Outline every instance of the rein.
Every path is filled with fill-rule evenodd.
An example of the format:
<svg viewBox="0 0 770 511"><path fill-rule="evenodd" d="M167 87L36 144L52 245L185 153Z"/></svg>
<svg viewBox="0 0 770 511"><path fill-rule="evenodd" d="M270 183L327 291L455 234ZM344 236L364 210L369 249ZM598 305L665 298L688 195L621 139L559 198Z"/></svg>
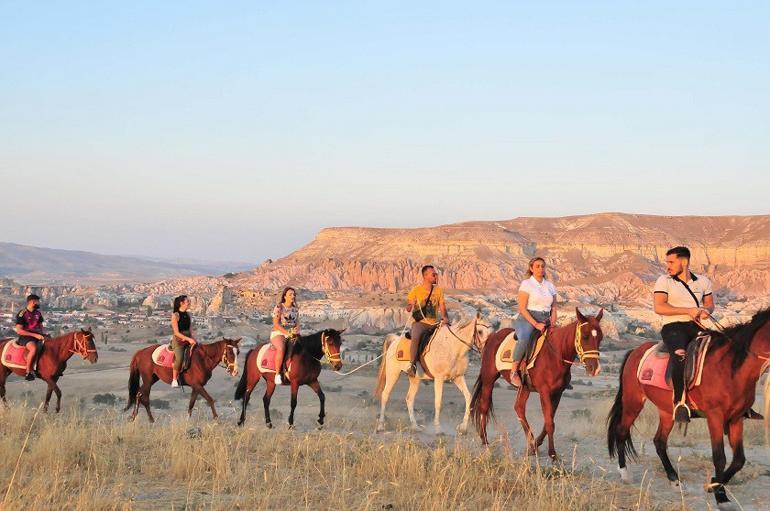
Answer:
<svg viewBox="0 0 770 511"><path fill-rule="evenodd" d="M447 324L447 330L459 341L470 349L475 351L480 354L482 352L478 346L478 340L479 336L476 327L479 323L477 318L473 324L473 334L471 338L471 342L469 343L465 341L452 331L451 327ZM488 328L489 328L486 324L480 324Z"/></svg>
<svg viewBox="0 0 770 511"><path fill-rule="evenodd" d="M722 335L729 341L734 344L736 343L726 332L726 328L710 313L708 313L709 318L714 324ZM748 353L757 358L761 360L765 361L765 363L760 371L760 375L766 370L770 367L770 354L767 356L758 354L749 348Z"/></svg>
<svg viewBox="0 0 770 511"><path fill-rule="evenodd" d="M88 356L89 353L96 353L97 349L92 349L88 347L89 334L85 333L82 333L82 337L78 339L78 332L73 333L73 348L70 348L69 351L80 356L84 359Z"/></svg>
<svg viewBox="0 0 770 511"><path fill-rule="evenodd" d="M579 357L579 362L585 364L585 359L600 359L600 350L584 350L582 339L582 327L589 323L585 322L578 322L575 331L574 344L577 356ZM576 361L562 358L562 362L568 365L574 365ZM546 342L546 343L555 353L555 350L550 343Z"/></svg>

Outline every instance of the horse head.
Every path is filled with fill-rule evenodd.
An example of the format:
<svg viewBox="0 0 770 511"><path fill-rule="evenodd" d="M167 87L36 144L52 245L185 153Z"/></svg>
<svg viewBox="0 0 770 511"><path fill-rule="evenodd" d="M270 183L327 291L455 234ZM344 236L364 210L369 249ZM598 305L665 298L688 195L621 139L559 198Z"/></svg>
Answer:
<svg viewBox="0 0 770 511"><path fill-rule="evenodd" d="M338 331L334 329L327 329L321 332L321 349L334 370L337 371L342 368L341 349L342 340L341 336L345 329Z"/></svg>
<svg viewBox="0 0 770 511"><path fill-rule="evenodd" d="M492 326L482 321L480 312L477 311L474 323L475 330L473 334L473 343L480 352L483 348L489 336L493 331Z"/></svg>
<svg viewBox="0 0 770 511"><path fill-rule="evenodd" d="M225 344L221 361L221 365L226 369L231 376L235 377L238 373L238 365L239 345L241 338L234 339L222 338Z"/></svg>
<svg viewBox="0 0 770 511"><path fill-rule="evenodd" d="M80 331L73 334L73 345L72 352L73 352L93 364L98 361L98 354L95 343L95 338L90 326L86 328L81 328Z"/></svg>
<svg viewBox="0 0 770 511"><path fill-rule="evenodd" d="M603 337L600 322L603 316L603 310L602 308L596 316L587 316L582 314L578 308L576 308L576 315L578 323L575 336L575 348L581 363L584 364L587 373L591 376L595 376L599 374L601 370L599 359L599 347Z"/></svg>

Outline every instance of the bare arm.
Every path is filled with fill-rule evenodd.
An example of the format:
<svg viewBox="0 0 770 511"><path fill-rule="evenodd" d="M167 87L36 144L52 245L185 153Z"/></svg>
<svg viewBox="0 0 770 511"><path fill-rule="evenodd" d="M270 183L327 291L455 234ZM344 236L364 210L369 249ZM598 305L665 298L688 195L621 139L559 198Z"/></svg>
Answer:
<svg viewBox="0 0 770 511"><path fill-rule="evenodd" d="M18 325L15 325L15 330L18 335L23 336L29 336L35 338L39 340L43 340L44 336L38 333L25 330L20 324L16 324Z"/></svg>
<svg viewBox="0 0 770 511"><path fill-rule="evenodd" d="M407 306L406 308L407 312L412 312L413 309L415 305L415 300L413 299L409 300L408 301Z"/></svg>
<svg viewBox="0 0 770 511"><path fill-rule="evenodd" d="M440 306L440 308L442 316L442 322L448 324L450 323L449 317L447 312L446 305L444 300L442 300Z"/></svg>
<svg viewBox="0 0 770 511"><path fill-rule="evenodd" d="M551 308L550 319L551 326L555 326L556 324L558 313L557 315L557 310L556 297L554 297L554 300Z"/></svg>
<svg viewBox="0 0 770 511"><path fill-rule="evenodd" d="M288 337L291 335L289 331L283 327L280 323L280 314L273 316L273 330L279 331L280 332L284 334L284 336Z"/></svg>
<svg viewBox="0 0 770 511"><path fill-rule="evenodd" d="M684 315L689 315L692 319L696 319L700 313L700 309L696 307L691 307L687 308L683 307L674 307L667 302L668 294L658 292L654 294L654 313L665 316ZM712 308L713 306L713 299L711 299Z"/></svg>
<svg viewBox="0 0 770 511"><path fill-rule="evenodd" d="M539 323L532 316L529 312L527 308L528 304L529 294L524 291L519 291L518 296L519 312L531 325L535 326Z"/></svg>

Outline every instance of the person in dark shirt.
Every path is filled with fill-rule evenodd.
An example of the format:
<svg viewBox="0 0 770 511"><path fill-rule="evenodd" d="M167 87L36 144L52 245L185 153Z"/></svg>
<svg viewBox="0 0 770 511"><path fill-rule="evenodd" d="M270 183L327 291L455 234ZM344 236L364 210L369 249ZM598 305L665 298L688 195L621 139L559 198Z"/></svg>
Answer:
<svg viewBox="0 0 770 511"><path fill-rule="evenodd" d="M171 386L175 388L179 387L178 378L180 372L184 361L185 351L197 343L193 336L191 325L192 325L191 318L188 312L190 305L190 299L185 295L180 295L174 299L172 316L171 321L173 334L171 344L175 357L172 372L172 381Z"/></svg>
<svg viewBox="0 0 770 511"><path fill-rule="evenodd" d="M25 380L30 381L35 379L32 366L38 351L38 342L43 341L46 337L44 333L43 326L44 319L40 311L40 297L34 294L30 294L27 298L26 307L17 314L16 319L15 331L19 336L17 343L27 349L26 360L26 373Z"/></svg>

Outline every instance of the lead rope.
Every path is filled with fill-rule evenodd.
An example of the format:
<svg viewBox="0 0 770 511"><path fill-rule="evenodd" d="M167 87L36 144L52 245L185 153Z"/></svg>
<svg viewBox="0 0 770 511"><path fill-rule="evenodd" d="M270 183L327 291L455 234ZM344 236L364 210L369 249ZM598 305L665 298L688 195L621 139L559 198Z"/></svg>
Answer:
<svg viewBox="0 0 770 511"><path fill-rule="evenodd" d="M340 377L344 377L348 376L377 361L383 357L385 353L381 353L381 354L369 361L347 372L333 371L333 372ZM400 334L399 339L403 337L410 323L411 315L409 315Z"/></svg>

